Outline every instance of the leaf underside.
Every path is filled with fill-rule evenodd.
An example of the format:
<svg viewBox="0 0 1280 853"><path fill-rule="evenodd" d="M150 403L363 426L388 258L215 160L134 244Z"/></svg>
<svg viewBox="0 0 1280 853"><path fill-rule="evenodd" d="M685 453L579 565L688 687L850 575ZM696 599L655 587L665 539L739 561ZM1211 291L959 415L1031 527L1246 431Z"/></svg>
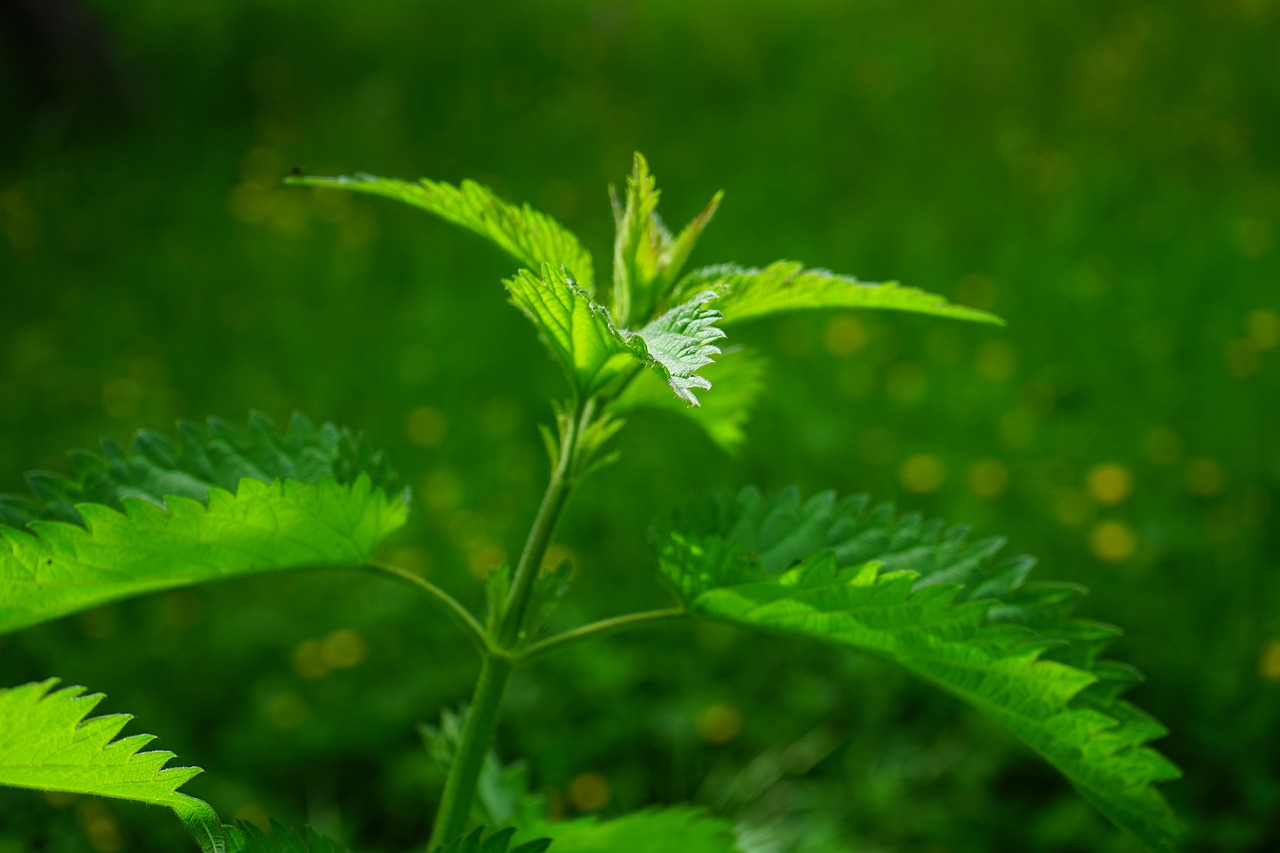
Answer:
<svg viewBox="0 0 1280 853"><path fill-rule="evenodd" d="M505 283L513 303L533 322L546 346L564 370L572 386L584 397L595 393L632 372L647 367L659 373L679 399L690 405L698 405L691 389L711 387L698 371L712 362L711 356L720 352L714 343L725 335L715 326L720 314L707 306L715 294L702 293L634 332L619 329L614 324L607 309L599 305L563 271L544 264L540 276L523 269Z"/></svg>
<svg viewBox="0 0 1280 853"><path fill-rule="evenodd" d="M1062 772L1083 795L1114 822L1154 850L1170 850L1180 825L1154 784L1179 777L1177 768L1147 744L1167 731L1119 695L1139 678L1133 669L1100 658L1119 630L1072 617L1071 611L1083 592L1078 586L1024 582L1033 562L1026 558L997 558L1000 540L968 542L963 528L921 522L916 516L895 518L889 506L871 508L864 497L838 501L828 493L803 502L791 491L767 499L752 489L735 496L724 494L686 511L660 541L660 567L694 613L750 627L834 643L888 658L960 697L1012 732Z"/></svg>
<svg viewBox="0 0 1280 853"><path fill-rule="evenodd" d="M701 809L680 806L661 809L650 809L603 821L591 818L552 823L544 823L520 832L522 838L534 834L552 836L552 853L670 853L738 853L742 850L729 824L721 820L709 817Z"/></svg>
<svg viewBox="0 0 1280 853"><path fill-rule="evenodd" d="M291 184L354 191L396 199L425 210L488 239L526 266L537 269L543 264L566 267L573 278L589 293L594 293L594 274L591 256L581 245L577 237L553 218L526 205L516 206L503 201L491 190L473 181L463 181L460 186L424 179L415 182L358 174L350 177L295 177L285 180Z"/></svg>
<svg viewBox="0 0 1280 853"><path fill-rule="evenodd" d="M57 679L6 689L0 689L0 785L122 799L172 808L207 853L224 850L220 820L209 805L176 790L202 770L195 767L164 767L175 755L166 751L140 751L154 739L148 734L115 739L132 717L122 713L85 719L103 698L102 694L83 695L84 687L69 687L51 692Z"/></svg>
<svg viewBox="0 0 1280 853"><path fill-rule="evenodd" d="M350 853L346 848L323 836L310 827L301 832L284 826L272 820L270 833L250 823L224 827L227 840L227 853Z"/></svg>
<svg viewBox="0 0 1280 853"><path fill-rule="evenodd" d="M832 308L897 310L995 324L1004 323L998 317L982 311L950 303L941 296L901 285L895 282L871 283L819 269L805 269L801 263L783 260L775 262L762 269L723 264L702 268L689 273L676 287L677 299L705 290L713 290L721 296L717 304L725 324L797 310Z"/></svg>
<svg viewBox="0 0 1280 853"><path fill-rule="evenodd" d="M216 422L205 432L186 427L177 446L149 433L141 434L127 452L109 445L103 457L76 456L77 479L39 475L34 498L9 502L27 517L75 520L34 520L22 527L0 526L0 632L7 632L138 593L269 571L362 564L382 540L402 524L406 515L405 500L373 484L390 482L383 466L356 441L330 425L317 430L298 418L287 436L279 433L259 416L244 436ZM362 462L374 473L356 472ZM223 486L237 476L233 492ZM78 502L89 495L101 503Z"/></svg>

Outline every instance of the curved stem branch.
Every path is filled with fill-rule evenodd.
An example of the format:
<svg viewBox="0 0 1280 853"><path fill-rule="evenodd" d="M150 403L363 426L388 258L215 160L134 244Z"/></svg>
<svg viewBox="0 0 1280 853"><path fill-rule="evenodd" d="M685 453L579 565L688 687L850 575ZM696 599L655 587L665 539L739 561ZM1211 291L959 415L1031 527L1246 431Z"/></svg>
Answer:
<svg viewBox="0 0 1280 853"><path fill-rule="evenodd" d="M559 634L531 645L519 655L518 660L522 664L541 656L561 650L587 638L603 636L646 624L685 617L688 613L682 608L671 608L667 609L634 613L602 620Z"/></svg>
<svg viewBox="0 0 1280 853"><path fill-rule="evenodd" d="M490 636L481 623L460 603L440 587L405 569L392 565L370 561L366 563L366 567L414 585L431 597L436 604L463 632L482 655L487 653L491 644Z"/></svg>

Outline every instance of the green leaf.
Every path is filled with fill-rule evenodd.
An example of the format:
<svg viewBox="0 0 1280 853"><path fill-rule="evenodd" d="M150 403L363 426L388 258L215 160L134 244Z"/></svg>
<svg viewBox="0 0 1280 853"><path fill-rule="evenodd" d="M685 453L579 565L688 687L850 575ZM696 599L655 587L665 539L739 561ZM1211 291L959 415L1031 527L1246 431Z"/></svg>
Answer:
<svg viewBox="0 0 1280 853"><path fill-rule="evenodd" d="M615 189L610 187L616 230L614 261L614 312L619 323L626 324L652 317L668 295L703 229L716 212L723 194L718 192L704 210L674 238L656 211L660 195L645 158L637 152L634 156L632 174L628 177L625 205L619 201Z"/></svg>
<svg viewBox="0 0 1280 853"><path fill-rule="evenodd" d="M374 475L354 472L352 462L369 457L333 426L316 430L297 418L288 437L269 431L265 419L257 418L246 438L215 422L206 433L187 427L177 447L149 433L140 435L127 453L111 446L100 460L81 453L77 460L79 480L59 481L61 493L48 501L39 496L22 505L26 514L72 517L78 522L35 520L22 527L0 526L0 632L6 632L135 594L268 571L363 564L378 544L403 523L406 513L405 499L375 487L373 475L386 484L388 476L374 464ZM233 493L219 485L234 476L240 477ZM101 503L66 503L91 494ZM318 476L313 482L292 478Z"/></svg>
<svg viewBox="0 0 1280 853"><path fill-rule="evenodd" d="M565 371L571 385L586 397L593 394L605 384L627 370L635 359L644 357L642 346L629 341L614 325L606 309L592 301L588 293L576 285L571 277L550 265L542 265L540 277L527 270L520 270L514 278L504 281L513 302L533 322L545 344Z"/></svg>
<svg viewBox="0 0 1280 853"><path fill-rule="evenodd" d="M101 454L80 450L69 453L75 472L68 478L45 472L27 474L30 496L0 495L0 524L19 527L37 519L83 523L75 503L98 503L123 511L123 499L138 498L159 504L170 494L205 501L211 487L234 491L241 479L318 481L328 479L350 486L362 475L368 476L375 487L390 492L397 484L381 451L374 452L365 436L328 424L317 427L300 414L293 414L287 432L282 432L268 417L256 412L250 414L247 430L238 430L220 419L210 419L204 428L188 423L180 423L176 442L150 430L139 431L127 450L110 441L104 441Z"/></svg>
<svg viewBox="0 0 1280 853"><path fill-rule="evenodd" d="M691 389L711 387L698 371L720 352L713 342L725 336L714 324L720 316L706 305L715 295L703 292L635 332L617 329L607 310L595 302L564 273L544 264L540 277L525 269L505 282L514 304L531 319L549 350L564 370L572 386L584 397L597 393L613 381L646 365L658 371L681 400L698 405Z"/></svg>
<svg viewBox="0 0 1280 853"><path fill-rule="evenodd" d="M651 809L604 821L588 818L556 823L543 823L521 832L520 837L536 834L551 835L553 853L673 853L739 853L741 849L730 825L723 821L709 817L699 809L688 807L674 807L665 809Z"/></svg>
<svg viewBox="0 0 1280 853"><path fill-rule="evenodd" d="M513 848L509 847L516 832L515 828L509 828L498 831L485 838L483 828L476 828L467 835L448 844L437 847L434 853L544 853L552 842L550 838L539 838L524 842Z"/></svg>
<svg viewBox="0 0 1280 853"><path fill-rule="evenodd" d="M85 719L104 697L101 693L85 696L83 687L70 687L50 692L58 680L54 679L0 690L0 785L122 799L166 807L176 813L206 853L223 853L225 846L220 821L210 805L176 790L202 770L195 767L164 767L175 755L169 751L139 751L154 739L151 735L137 735L114 740L132 716L120 714Z"/></svg>
<svg viewBox="0 0 1280 853"><path fill-rule="evenodd" d="M706 291L696 295L683 304L670 310L627 338L630 344L637 338L644 342L644 355L659 370L679 399L694 407L699 404L692 389L711 389L711 383L698 372L713 361L711 356L720 354L721 350L713 343L726 335L715 325L720 319L720 313L706 305L717 297L715 293Z"/></svg>
<svg viewBox="0 0 1280 853"><path fill-rule="evenodd" d="M1003 320L985 312L949 303L941 296L902 286L895 282L870 283L822 270L804 270L802 263L778 260L763 269L745 268L729 264L717 265L696 270L684 278L676 288L677 297L710 289L720 294L719 307L727 324L758 317L802 309L840 308L897 310L1002 325Z"/></svg>
<svg viewBox="0 0 1280 853"><path fill-rule="evenodd" d="M828 493L804 503L791 491L768 499L749 489L737 496L721 495L686 512L660 541L660 567L694 613L740 625L834 643L884 657L945 688L1000 723L1060 770L1093 805L1151 849L1170 850L1180 826L1154 784L1179 777L1178 769L1146 744L1167 730L1118 696L1138 678L1133 670L1100 657L1118 630L1071 617L1072 606L1084 591L1072 585L1023 583L1033 563L1027 558L997 559L999 539L969 543L963 529L923 523L916 517L895 518L888 507L869 508L863 497L840 502Z"/></svg>
<svg viewBox="0 0 1280 853"><path fill-rule="evenodd" d="M712 386L712 390L701 398L699 407L691 407L683 400L671 394L669 388L656 373L649 372L636 377L610 405L610 410L619 413L645 408L653 408L672 412L688 419L705 431L710 438L727 452L735 453L745 441L745 426L756 398L762 386L766 360L753 350L738 347L725 350L719 360L700 371Z"/></svg>
<svg viewBox="0 0 1280 853"><path fill-rule="evenodd" d="M237 826L224 826L228 844L228 853L349 853L346 848L321 835L309 827L302 833L272 820L270 833L250 823L241 823Z"/></svg>
<svg viewBox="0 0 1280 853"><path fill-rule="evenodd" d="M581 245L577 237L553 218L532 208L527 204L518 207L503 201L491 189L467 179L458 186L423 178L415 182L381 177L360 173L353 176L331 177L286 177L287 184L354 191L392 198L420 208L488 239L523 264L536 269L543 264L566 268L588 293L594 292L594 274L591 256Z"/></svg>

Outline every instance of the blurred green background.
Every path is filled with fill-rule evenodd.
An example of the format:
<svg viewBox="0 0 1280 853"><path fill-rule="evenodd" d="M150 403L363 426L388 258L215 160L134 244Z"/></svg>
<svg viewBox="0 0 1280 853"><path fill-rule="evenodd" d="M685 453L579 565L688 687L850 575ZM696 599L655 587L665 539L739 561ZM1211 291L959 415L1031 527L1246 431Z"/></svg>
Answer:
<svg viewBox="0 0 1280 853"><path fill-rule="evenodd" d="M281 187L289 170L477 180L561 218L606 264L613 229L604 184L623 180L634 149L649 156L672 224L685 222L721 187L728 197L691 262L763 264L781 256L875 280L893 278L1005 316L1007 330L897 315L810 314L749 327L739 336L776 354L745 452L729 459L678 418L637 415L622 439L624 461L583 489L560 531L580 576L562 625L664 601L644 544L647 524L702 487L836 488L960 522L1040 558L1039 575L1090 585L1084 614L1127 628L1114 653L1149 676L1130 696L1172 729L1161 746L1187 773L1165 789L1190 827L1189 849L1235 851L1280 848L1280 456L1275 445L1280 404L1280 9L1268 0L1046 3L708 2L469 4L271 0L201 3L8 0L0 35L0 491L21 491L26 469L68 470L63 451L187 419L301 412L364 429L387 450L416 499L412 524L392 545L393 557L479 605L478 575L519 548L547 470L536 430L562 380L498 284L513 265L482 241L392 202ZM723 815L773 827L781 851L1132 850L1050 770L976 714L880 663L770 638L685 627L626 635L550 659L514 684L498 745L505 758L524 757L558 813L608 813L690 798ZM412 593L379 579L324 574L253 580L122 603L0 640L0 684L57 676L109 694L102 710L136 713L133 726L208 772L186 787L230 818L309 822L370 853L421 845L441 781L414 729L467 697L477 666L469 649ZM141 806L0 792L0 851L186 850L176 820Z"/></svg>

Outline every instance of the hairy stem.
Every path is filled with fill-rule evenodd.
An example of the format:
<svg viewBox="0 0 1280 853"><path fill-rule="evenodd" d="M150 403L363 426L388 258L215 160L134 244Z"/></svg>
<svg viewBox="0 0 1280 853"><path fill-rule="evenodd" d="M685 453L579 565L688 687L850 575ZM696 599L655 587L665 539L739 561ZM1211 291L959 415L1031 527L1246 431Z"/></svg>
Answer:
<svg viewBox="0 0 1280 853"><path fill-rule="evenodd" d="M602 620L559 634L531 645L519 655L519 662L524 663L547 654L564 649L584 639L603 636L642 625L685 617L688 613L682 608L666 609L634 613Z"/></svg>
<svg viewBox="0 0 1280 853"><path fill-rule="evenodd" d="M517 565L511 588L497 627L496 637L484 650L484 662L464 727L458 750L450 767L429 846L429 852L456 839L465 831L480 772L492 741L498 720L501 700L514 667L515 649L521 640L535 583L556 525L573 488L582 434L597 413L595 400L583 402L577 402L564 430L556 464Z"/></svg>
<svg viewBox="0 0 1280 853"><path fill-rule="evenodd" d="M458 626L482 655L487 653L490 644L488 635L483 625L461 604L444 590L416 574L397 566L372 561L366 564L369 568L414 585L431 597L436 605Z"/></svg>

